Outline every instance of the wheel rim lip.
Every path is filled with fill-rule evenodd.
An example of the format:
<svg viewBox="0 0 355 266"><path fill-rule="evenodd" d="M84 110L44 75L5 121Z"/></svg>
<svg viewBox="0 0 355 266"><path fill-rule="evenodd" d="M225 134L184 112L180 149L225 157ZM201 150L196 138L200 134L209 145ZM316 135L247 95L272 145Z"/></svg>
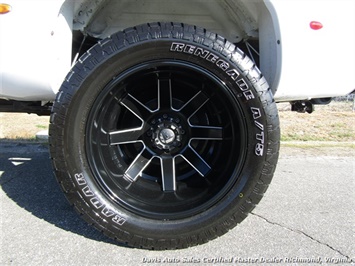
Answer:
<svg viewBox="0 0 355 266"><path fill-rule="evenodd" d="M240 139L238 143L239 147L239 157L236 161L237 165L232 169L230 175L234 177L226 183L211 199L206 200L197 206L195 206L191 209L182 209L178 207L176 211L166 212L158 212L162 209L160 206L158 211L146 211L143 204L138 201L132 204L129 200L123 199L112 190L112 183L106 177L99 174L103 170L109 169L100 169L92 155L95 149L90 141L93 129L92 124L98 114L98 107L93 111L91 110L89 114L86 129L87 136L85 141L86 145L86 155L89 167L97 183L108 198L113 202L129 211L148 218L159 219L179 219L189 217L202 212L211 207L224 197L233 186L239 179L238 177L244 163L246 154L245 149L247 145L247 135L246 124L242 117L242 109L237 100L233 98L234 103L239 112L235 114L238 118L238 125L242 132L240 132ZM176 67L195 71L203 75L207 75L209 80L212 80L227 92L222 93L227 94L231 97L234 97L233 94L224 82L214 74L190 62L186 62L181 60L168 60L156 60L143 63L132 67L117 76L104 87L93 105L102 107L102 106L109 92L113 90L119 83L137 73L147 68L154 69L154 67L166 68L172 68ZM105 164L101 149L100 155L95 157L100 159L102 164ZM152 159L157 158L161 159L165 156L160 154L152 157ZM187 146L191 147L191 143L194 139L189 139ZM174 160L182 155L179 153L173 156ZM143 140L136 140L144 146L146 146ZM191 125L189 119L187 123Z"/></svg>

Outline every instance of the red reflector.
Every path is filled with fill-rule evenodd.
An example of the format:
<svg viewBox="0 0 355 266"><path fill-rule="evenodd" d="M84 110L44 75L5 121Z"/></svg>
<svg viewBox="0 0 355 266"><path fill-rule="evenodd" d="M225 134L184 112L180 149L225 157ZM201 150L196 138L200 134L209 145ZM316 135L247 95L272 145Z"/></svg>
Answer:
<svg viewBox="0 0 355 266"><path fill-rule="evenodd" d="M319 29L323 28L323 26L321 22L315 21L311 21L310 24L311 29L315 30L319 30Z"/></svg>

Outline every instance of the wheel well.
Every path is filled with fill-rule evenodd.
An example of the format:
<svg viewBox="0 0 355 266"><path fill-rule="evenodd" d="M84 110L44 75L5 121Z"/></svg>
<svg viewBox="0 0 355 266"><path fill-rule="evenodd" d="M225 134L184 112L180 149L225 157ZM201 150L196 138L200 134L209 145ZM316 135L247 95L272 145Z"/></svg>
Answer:
<svg viewBox="0 0 355 266"><path fill-rule="evenodd" d="M280 39L278 35L276 14L271 4L260 1L236 0L207 1L203 0L182 0L178 1L170 0L142 0L138 1L124 0L81 0L75 1L73 19L73 59L86 51L99 40L105 38L118 31L141 24L160 21L169 21L186 23L202 27L219 34L235 44L253 59L255 63L261 70L275 93L280 71Z"/></svg>

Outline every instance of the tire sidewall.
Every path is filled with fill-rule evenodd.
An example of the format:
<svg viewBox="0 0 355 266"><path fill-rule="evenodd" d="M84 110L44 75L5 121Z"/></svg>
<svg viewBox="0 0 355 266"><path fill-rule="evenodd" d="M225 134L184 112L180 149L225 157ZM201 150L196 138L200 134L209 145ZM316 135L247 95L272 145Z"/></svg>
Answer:
<svg viewBox="0 0 355 266"><path fill-rule="evenodd" d="M167 238L194 234L214 227L229 220L231 216L238 215L243 211L243 204L251 199L248 198L259 179L266 160L267 140L267 120L263 106L263 96L258 90L258 84L245 72L246 62L240 53L231 54L185 40L161 39L135 43L116 51L111 54L106 54L104 46L102 55L94 58L88 57L91 62L83 61L83 65L92 66L91 69L87 67L77 69L71 80L82 80L72 86L74 93L67 110L64 135L64 157L66 158L68 178L73 182L73 187L75 202L81 209L97 223L113 232L124 231L148 237L163 235ZM119 206L109 199L101 187L95 180L88 163L85 140L87 121L92 105L99 94L112 79L131 67L157 59L178 60L185 61L208 70L219 79L224 81L229 89L234 100L240 107L244 117L247 130L247 147L245 151L245 160L239 178L233 187L219 202L202 213L185 219L166 221L159 221L138 216ZM197 47L206 52L206 57L195 54ZM262 155L259 148L263 147ZM95 46L91 51L95 51Z"/></svg>

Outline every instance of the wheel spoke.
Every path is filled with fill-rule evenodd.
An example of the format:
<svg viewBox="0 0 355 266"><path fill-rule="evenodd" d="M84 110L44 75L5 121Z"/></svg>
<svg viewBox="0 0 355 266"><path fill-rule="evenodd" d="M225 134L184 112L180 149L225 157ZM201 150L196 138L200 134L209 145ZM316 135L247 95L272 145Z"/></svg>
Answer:
<svg viewBox="0 0 355 266"><path fill-rule="evenodd" d="M141 136L144 132L144 128L133 128L133 129L114 131L113 131L109 133L110 141L110 145L116 145L121 144L134 143L139 142L139 140Z"/></svg>
<svg viewBox="0 0 355 266"><path fill-rule="evenodd" d="M149 116L152 112L149 108L142 103L131 95L129 94L124 98L122 99L120 103L124 106L130 111L139 119L144 123L144 122Z"/></svg>
<svg viewBox="0 0 355 266"><path fill-rule="evenodd" d="M175 162L174 157L168 156L170 157L162 157L160 158L161 162L162 180L163 191L166 192L171 192L176 190L175 168Z"/></svg>
<svg viewBox="0 0 355 266"><path fill-rule="evenodd" d="M127 169L125 172L124 177L132 182L137 180L137 179L142 172L149 164L153 157L146 149L145 146L140 154L138 154L138 155Z"/></svg>
<svg viewBox="0 0 355 266"><path fill-rule="evenodd" d="M184 158L201 176L205 176L211 169L211 168L203 159L194 149L189 146L180 156Z"/></svg>
<svg viewBox="0 0 355 266"><path fill-rule="evenodd" d="M223 129L222 127L202 126L192 126L191 129L191 139L195 139L214 140L222 140L223 138Z"/></svg>
<svg viewBox="0 0 355 266"><path fill-rule="evenodd" d="M183 107L178 110L177 110L185 115L185 117L189 118L193 116L209 99L205 94L200 91L189 100Z"/></svg>
<svg viewBox="0 0 355 266"><path fill-rule="evenodd" d="M169 79L164 79L160 78L159 80L158 78L158 94L159 110L167 109L171 109L172 99L171 84L171 80Z"/></svg>

